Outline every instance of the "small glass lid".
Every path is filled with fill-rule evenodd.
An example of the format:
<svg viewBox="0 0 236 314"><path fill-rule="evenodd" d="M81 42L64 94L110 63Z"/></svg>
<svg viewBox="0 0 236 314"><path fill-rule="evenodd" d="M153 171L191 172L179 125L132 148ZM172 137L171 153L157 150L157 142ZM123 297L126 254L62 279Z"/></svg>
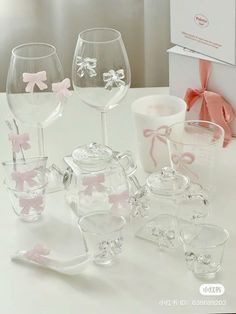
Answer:
<svg viewBox="0 0 236 314"><path fill-rule="evenodd" d="M91 144L78 147L72 153L72 157L75 164L79 166L82 170L93 171L98 171L106 168L107 164L113 159L113 151L109 147L99 144L95 143L91 143Z"/></svg>
<svg viewBox="0 0 236 314"><path fill-rule="evenodd" d="M181 194L186 190L189 185L189 179L172 168L168 167L164 167L166 168L162 168L160 172L156 172L152 174L147 178L146 182L147 186L151 192L160 196L171 196Z"/></svg>

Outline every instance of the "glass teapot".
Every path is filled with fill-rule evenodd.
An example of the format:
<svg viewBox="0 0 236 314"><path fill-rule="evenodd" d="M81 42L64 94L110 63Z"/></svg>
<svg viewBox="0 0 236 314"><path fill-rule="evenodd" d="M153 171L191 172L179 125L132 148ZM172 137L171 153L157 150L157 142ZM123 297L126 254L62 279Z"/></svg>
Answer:
<svg viewBox="0 0 236 314"><path fill-rule="evenodd" d="M135 235L140 238L156 243L160 248L173 248L179 246L179 231L183 226L184 223L198 223L203 222L209 212L209 203L207 198L207 194L196 185L191 183L189 178L169 167L164 167L160 172L156 172L148 176L146 180L146 184L133 195L130 201L132 205L131 217L132 225Z"/></svg>
<svg viewBox="0 0 236 314"><path fill-rule="evenodd" d="M130 207L129 200L134 182L138 187L138 181L134 175L136 168L130 152L122 153L116 152L106 146L92 142L91 144L78 147L73 151L71 156L64 157L64 161L68 166L67 171L65 172L63 181L66 189L66 200L75 213L79 217L85 215L92 211L110 210L116 215L129 216L130 212Z"/></svg>

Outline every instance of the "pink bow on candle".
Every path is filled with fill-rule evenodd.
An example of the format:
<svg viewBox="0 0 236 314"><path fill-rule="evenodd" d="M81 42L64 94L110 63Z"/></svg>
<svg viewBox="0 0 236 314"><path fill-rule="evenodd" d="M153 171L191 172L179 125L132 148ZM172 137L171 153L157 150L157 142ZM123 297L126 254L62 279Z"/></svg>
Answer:
<svg viewBox="0 0 236 314"><path fill-rule="evenodd" d="M53 83L52 86L52 91L57 94L56 95L59 100L62 101L66 98L72 95L72 93L69 89L71 85L70 80L69 78L66 78L62 81L57 83Z"/></svg>
<svg viewBox="0 0 236 314"><path fill-rule="evenodd" d="M127 190L119 194L113 194L109 195L109 203L113 204L112 205L111 210L113 210L117 211L120 207L122 208L127 207L129 198L129 194Z"/></svg>
<svg viewBox="0 0 236 314"><path fill-rule="evenodd" d="M13 180L16 181L16 190L19 191L23 191L24 189L24 182L27 182L30 187L33 187L38 184L37 183L35 180L33 180L37 173L35 170L31 170L23 173L19 172L16 171L11 174Z"/></svg>
<svg viewBox="0 0 236 314"><path fill-rule="evenodd" d="M163 143L166 144L166 139L165 137L166 131L168 128L168 126L163 125L155 130L149 129L144 129L143 132L144 137L149 138L147 137L152 137L151 142L151 144L149 152L150 156L153 161L155 168L157 165L157 161L154 156L153 153L154 145L156 140L158 140Z"/></svg>
<svg viewBox="0 0 236 314"><path fill-rule="evenodd" d="M27 251L24 255L28 260L33 261L37 263L42 264L45 262L44 256L48 255L50 254L50 250L42 245L40 244L36 244L31 250Z"/></svg>
<svg viewBox="0 0 236 314"><path fill-rule="evenodd" d="M14 153L19 153L20 151L21 146L23 148L21 149L27 150L31 148L30 144L28 143L29 141L29 135L28 133L18 134L11 133L8 135L8 139L12 142L12 149Z"/></svg>
<svg viewBox="0 0 236 314"><path fill-rule="evenodd" d="M41 72L33 73L23 73L23 82L28 83L25 88L26 93L27 92L31 92L31 94L34 90L34 86L37 85L40 90L44 90L47 89L47 85L42 81L46 81L47 80L46 71L39 71Z"/></svg>
<svg viewBox="0 0 236 314"><path fill-rule="evenodd" d="M188 108L187 110L189 111L198 99L202 98L202 103L199 115L199 120L211 121L219 125L225 130L224 147L229 143L232 137L232 133L229 124L235 117L234 112L230 104L226 102L222 96L217 93L213 92L207 90L208 80L209 80L210 72L211 62L206 60L199 60L199 70L201 85L201 89L194 89L188 88L185 95L185 100L187 104Z"/></svg>
<svg viewBox="0 0 236 314"><path fill-rule="evenodd" d="M189 169L188 165L190 165L194 162L195 158L195 157L192 153L188 152L184 152L186 153L180 154L182 155L172 154L171 158L173 163L175 164L177 168L185 171L189 173L196 179L198 179L198 175L194 173L194 172Z"/></svg>
<svg viewBox="0 0 236 314"><path fill-rule="evenodd" d="M92 195L94 189L95 190L99 192L102 192L106 190L106 188L102 183L106 182L103 174L102 175L92 176L90 176L83 178L82 184L87 187L84 191L85 194L88 195Z"/></svg>
<svg viewBox="0 0 236 314"><path fill-rule="evenodd" d="M19 200L19 204L22 209L21 214L29 214L30 209L34 209L35 210L39 213L40 213L44 210L43 203L43 197L41 196L37 196L34 198L27 199L25 198L20 198Z"/></svg>

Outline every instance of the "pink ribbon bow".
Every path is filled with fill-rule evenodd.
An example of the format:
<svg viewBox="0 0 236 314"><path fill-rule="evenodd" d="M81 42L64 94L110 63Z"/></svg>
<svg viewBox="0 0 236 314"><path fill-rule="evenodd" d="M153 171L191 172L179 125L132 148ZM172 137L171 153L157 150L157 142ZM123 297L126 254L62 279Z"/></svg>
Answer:
<svg viewBox="0 0 236 314"><path fill-rule="evenodd" d="M171 158L174 164L176 165L177 169L183 170L190 174L196 179L198 179L198 175L191 170L189 169L188 165L190 165L195 161L195 157L192 153L188 152L184 152L186 153L180 154L182 155L172 154Z"/></svg>
<svg viewBox="0 0 236 314"><path fill-rule="evenodd" d="M56 95L59 100L62 101L66 98L72 95L72 93L69 89L71 85L70 80L69 78L66 78L62 81L57 83L53 83L52 86L52 91L57 94Z"/></svg>
<svg viewBox="0 0 236 314"><path fill-rule="evenodd" d="M118 210L121 206L121 208L126 207L127 207L129 198L129 194L127 190L119 194L113 194L109 195L109 203L113 204L112 205L111 210Z"/></svg>
<svg viewBox="0 0 236 314"><path fill-rule="evenodd" d="M25 198L20 198L19 200L19 204L22 209L21 214L25 214L25 215L29 214L30 209L34 209L39 213L40 213L44 210L43 203L43 197L41 196L37 196L34 198L27 199Z"/></svg>
<svg viewBox="0 0 236 314"><path fill-rule="evenodd" d="M16 190L19 191L23 191L24 189L24 182L27 182L30 187L37 185L37 182L34 180L33 179L37 174L38 173L34 170L32 170L23 173L19 172L16 171L12 173L12 178L15 182L16 180Z"/></svg>
<svg viewBox="0 0 236 314"><path fill-rule="evenodd" d="M29 141L29 135L28 133L18 134L11 133L8 135L8 139L12 142L12 149L14 153L19 153L21 147L25 150L27 150L31 148L30 144L28 143Z"/></svg>
<svg viewBox="0 0 236 314"><path fill-rule="evenodd" d="M90 176L83 178L82 184L87 187L84 191L85 194L88 195L92 195L94 189L95 191L101 192L105 191L106 187L102 184L103 182L104 184L105 180L103 173L102 175L92 176Z"/></svg>
<svg viewBox="0 0 236 314"><path fill-rule="evenodd" d="M40 90L44 90L47 89L47 84L46 84L42 81L46 81L47 80L46 71L39 71L41 72L33 73L23 73L23 82L28 83L25 88L26 93L27 92L31 92L32 93L34 89L34 86L37 85Z"/></svg>
<svg viewBox="0 0 236 314"><path fill-rule="evenodd" d="M232 133L229 124L235 117L235 114L231 105L225 101L223 97L217 93L213 92L207 90L208 80L209 80L210 72L211 62L206 60L199 60L199 70L201 85L201 89L194 89L188 88L185 95L185 100L188 106L187 110L189 111L198 99L202 98L202 103L199 115L199 120L211 121L219 125L225 130L224 147L229 143L232 137Z"/></svg>
<svg viewBox="0 0 236 314"><path fill-rule="evenodd" d="M166 144L165 134L167 129L168 129L168 126L163 125L155 130L149 129L144 129L143 132L144 137L149 138L147 137L152 137L151 142L151 144L149 152L150 156L153 161L155 168L157 165L157 161L154 156L153 153L154 145L156 140L158 140L163 143Z"/></svg>
<svg viewBox="0 0 236 314"><path fill-rule="evenodd" d="M48 255L50 254L50 250L42 245L40 244L36 244L31 250L27 251L24 255L28 260L33 261L37 263L42 264L46 261L45 260L44 256Z"/></svg>

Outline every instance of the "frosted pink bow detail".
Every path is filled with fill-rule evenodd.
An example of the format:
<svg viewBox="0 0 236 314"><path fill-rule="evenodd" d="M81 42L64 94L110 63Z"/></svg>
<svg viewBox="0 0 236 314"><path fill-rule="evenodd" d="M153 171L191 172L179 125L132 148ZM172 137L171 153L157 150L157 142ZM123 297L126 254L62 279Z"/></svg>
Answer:
<svg viewBox="0 0 236 314"><path fill-rule="evenodd" d="M192 153L188 152L184 152L186 153L180 154L182 155L172 154L171 158L174 164L176 165L177 169L183 170L189 173L196 179L198 179L198 175L191 170L189 169L188 165L192 165L195 160L195 156Z"/></svg>
<svg viewBox="0 0 236 314"><path fill-rule="evenodd" d="M155 167L157 166L157 161L154 156L153 153L155 141L158 140L163 143L166 144L166 139L165 137L166 131L168 128L168 126L163 125L155 130L149 129L144 129L143 132L144 137L148 138L151 137L151 144L149 152L151 158L153 162Z"/></svg>
<svg viewBox="0 0 236 314"><path fill-rule="evenodd" d="M27 92L31 92L31 94L34 90L35 85L37 85L40 90L44 90L47 89L47 84L46 84L43 82L47 80L46 71L39 71L41 72L33 73L23 73L23 82L27 83L25 90Z"/></svg>
<svg viewBox="0 0 236 314"><path fill-rule="evenodd" d="M16 171L12 173L12 178L16 183L16 190L19 191L23 191L24 189L24 182L27 182L30 187L33 187L38 184L37 183L34 179L37 174L38 173L34 170L33 170L22 173Z"/></svg>
<svg viewBox="0 0 236 314"><path fill-rule="evenodd" d="M113 194L109 195L109 203L113 204L112 205L111 210L117 210L121 207L127 207L129 198L129 194L128 191L125 191L119 194Z"/></svg>
<svg viewBox="0 0 236 314"><path fill-rule="evenodd" d="M82 184L87 187L84 191L85 194L88 195L92 195L93 191L95 190L99 192L101 192L105 191L106 188L102 183L106 182L105 181L104 175L98 175L96 176L90 176L83 178Z"/></svg>
<svg viewBox="0 0 236 314"><path fill-rule="evenodd" d="M14 153L19 153L21 148L25 150L27 150L31 148L30 144L28 143L30 139L28 133L18 134L11 133L8 135L8 139L12 142L12 149Z"/></svg>
<svg viewBox="0 0 236 314"><path fill-rule="evenodd" d="M24 255L28 260L41 264L42 264L46 261L45 260L44 256L46 256L50 254L50 250L42 245L40 244L36 244L31 250L27 251Z"/></svg>
<svg viewBox="0 0 236 314"><path fill-rule="evenodd" d="M199 60L199 70L201 85L201 89L194 89L188 88L185 95L185 100L188 106L187 110L189 111L193 106L198 99L202 99L202 103L199 115L199 120L211 121L219 125L225 130L224 147L229 143L232 137L232 133L229 124L235 117L235 114L231 105L225 101L223 97L217 93L213 92L207 90L208 80L209 80L210 72L211 62L206 60Z"/></svg>
<svg viewBox="0 0 236 314"><path fill-rule="evenodd" d="M40 213L44 210L43 201L43 197L41 196L37 196L34 198L30 198L28 199L24 198L20 198L19 200L19 204L22 209L21 214L29 214L30 209L34 209L35 210L39 213Z"/></svg>
<svg viewBox="0 0 236 314"><path fill-rule="evenodd" d="M59 100L62 101L66 98L72 95L72 93L69 89L71 85L70 80L69 78L66 78L62 81L57 83L53 83L52 86L52 91L57 94L56 95Z"/></svg>

